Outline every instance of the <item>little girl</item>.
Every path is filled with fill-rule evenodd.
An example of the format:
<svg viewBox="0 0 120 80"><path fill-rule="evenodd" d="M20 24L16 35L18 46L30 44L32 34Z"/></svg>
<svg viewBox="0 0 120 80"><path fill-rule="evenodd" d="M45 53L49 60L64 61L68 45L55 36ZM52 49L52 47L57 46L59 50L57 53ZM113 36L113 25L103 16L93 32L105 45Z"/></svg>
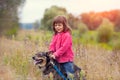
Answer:
<svg viewBox="0 0 120 80"><path fill-rule="evenodd" d="M68 21L67 23L66 17L62 16L58 16L54 18L53 21L53 29L54 33L53 38L50 44L49 49L49 50L53 52L54 53L50 56L53 58L57 60L57 61L60 65L61 66L62 66L67 74L67 76L68 80L74 80L70 78L72 77L70 76L74 76L73 73L74 75L73 60L74 54L72 48L72 43L71 30L69 26L68 25Z"/></svg>

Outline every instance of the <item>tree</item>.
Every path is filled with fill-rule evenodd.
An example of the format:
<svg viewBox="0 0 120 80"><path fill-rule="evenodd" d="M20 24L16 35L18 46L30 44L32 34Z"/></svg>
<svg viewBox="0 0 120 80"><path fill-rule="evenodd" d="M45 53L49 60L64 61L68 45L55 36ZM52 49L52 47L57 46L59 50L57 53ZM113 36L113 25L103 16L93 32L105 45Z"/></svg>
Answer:
<svg viewBox="0 0 120 80"><path fill-rule="evenodd" d="M16 34L17 29L18 31L18 24L19 26L18 22L18 18L19 20L18 15L18 8L19 8L24 5L21 5L26 1L24 0L0 0L0 36L4 34L5 34L9 35Z"/></svg>
<svg viewBox="0 0 120 80"><path fill-rule="evenodd" d="M63 15L67 17L67 12L65 8L57 7L58 6L53 6L45 10L45 12L43 18L42 17L40 28L43 29L51 30L52 22L53 18L58 15Z"/></svg>
<svg viewBox="0 0 120 80"><path fill-rule="evenodd" d="M89 12L91 13L84 13L80 15L81 17L82 22L83 22L87 25L90 30L94 30L97 29L100 24L101 24L102 20L102 16L98 14L100 13Z"/></svg>
<svg viewBox="0 0 120 80"><path fill-rule="evenodd" d="M78 27L78 25L80 22L79 18L74 17L72 14L68 14L68 22L71 28L73 29L77 29Z"/></svg>

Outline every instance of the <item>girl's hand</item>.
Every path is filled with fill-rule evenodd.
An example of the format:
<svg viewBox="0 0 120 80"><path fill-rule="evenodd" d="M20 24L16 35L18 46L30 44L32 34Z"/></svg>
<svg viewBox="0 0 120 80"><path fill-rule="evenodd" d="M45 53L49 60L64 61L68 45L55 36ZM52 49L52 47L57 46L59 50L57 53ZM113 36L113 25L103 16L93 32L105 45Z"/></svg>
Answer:
<svg viewBox="0 0 120 80"><path fill-rule="evenodd" d="M54 59L55 59L55 56L52 54L49 56Z"/></svg>

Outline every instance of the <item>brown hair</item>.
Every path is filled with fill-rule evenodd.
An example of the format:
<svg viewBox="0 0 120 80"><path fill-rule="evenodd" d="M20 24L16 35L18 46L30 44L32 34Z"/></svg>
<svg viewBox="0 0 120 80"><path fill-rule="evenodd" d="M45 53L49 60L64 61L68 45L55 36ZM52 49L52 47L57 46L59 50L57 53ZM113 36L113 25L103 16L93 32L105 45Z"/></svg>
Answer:
<svg viewBox="0 0 120 80"><path fill-rule="evenodd" d="M59 15L61 16L56 16L53 20L53 25L52 23L53 27L53 31L54 31L56 35L57 31L55 29L55 24L58 23L62 23L63 25L63 29L64 27L63 32L65 32L69 31L71 34L71 29L69 25L68 24L67 20L65 16L63 16Z"/></svg>

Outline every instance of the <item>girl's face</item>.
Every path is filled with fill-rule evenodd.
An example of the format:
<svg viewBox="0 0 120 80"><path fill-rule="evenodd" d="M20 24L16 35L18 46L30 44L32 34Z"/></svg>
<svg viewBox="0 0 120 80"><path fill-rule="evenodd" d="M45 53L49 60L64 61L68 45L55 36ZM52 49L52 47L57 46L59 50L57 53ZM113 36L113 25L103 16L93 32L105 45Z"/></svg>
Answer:
<svg viewBox="0 0 120 80"><path fill-rule="evenodd" d="M61 23L55 23L55 25L54 26L56 31L58 32L62 32L64 28L63 29L63 24Z"/></svg>

